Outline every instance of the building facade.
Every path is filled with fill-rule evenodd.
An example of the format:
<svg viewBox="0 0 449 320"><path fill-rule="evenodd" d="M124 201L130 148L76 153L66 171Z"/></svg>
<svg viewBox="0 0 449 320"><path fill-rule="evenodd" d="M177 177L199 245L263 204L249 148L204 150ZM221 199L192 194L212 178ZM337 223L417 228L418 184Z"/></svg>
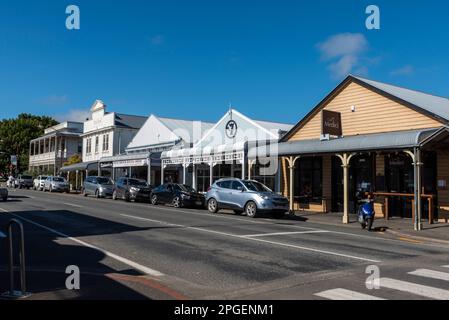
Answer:
<svg viewBox="0 0 449 320"><path fill-rule="evenodd" d="M191 147L176 148L162 153L162 177L166 176L172 170L182 170L182 181L200 192L205 192L217 179L228 177L249 178L259 180L274 190L280 189L276 182L276 177L279 172L279 164L277 158L272 159L266 158L257 162L247 162L247 155L249 147L258 145L269 146L275 146L280 138L291 129L292 125L287 124L253 120L234 109L230 109L226 114ZM190 174L192 183L187 180Z"/></svg>
<svg viewBox="0 0 449 320"><path fill-rule="evenodd" d="M112 163L114 179L124 176L147 180L150 185L159 185L164 179L167 181L180 182L181 170L177 169L164 172L164 178L161 174L161 156L162 152L178 148L189 148L202 137L203 133L212 128L213 124L205 122L164 118L153 115L151 115L126 148L125 154L109 157L103 157L100 161L100 166L104 163ZM187 178L188 182L192 178L188 176Z"/></svg>
<svg viewBox="0 0 449 320"><path fill-rule="evenodd" d="M290 198L292 211L334 212L344 212L344 223L348 222L349 213L356 213L358 200L369 193L375 196L376 215L387 219L394 217L413 219L416 229L421 229L423 219L432 223L437 219L447 221L449 209L449 190L447 185L449 178L449 152L448 145L449 100L420 92L353 76L349 76L287 134L282 139L278 147L278 154L282 164L281 188L283 193ZM249 156L256 159L261 150L253 147Z"/></svg>
<svg viewBox="0 0 449 320"><path fill-rule="evenodd" d="M112 176L113 169L112 162L108 163L104 162L100 164L100 160L105 157L110 157L124 154L127 146L132 140L138 131L146 121L147 117L130 115L106 111L107 106L101 101L97 99L91 108L91 118L84 122L84 129L81 135L82 139L82 156L83 162L74 165L64 167L60 170L67 174L70 179L70 174L74 173L75 177L74 188L79 189L82 185L84 178L88 175L95 175Z"/></svg>
<svg viewBox="0 0 449 320"><path fill-rule="evenodd" d="M82 140L81 136L83 132L83 123L75 122L65 122L46 129L44 135L30 142L29 167L30 173L37 174L47 174L56 175L67 160L72 156L77 155L82 156Z"/></svg>

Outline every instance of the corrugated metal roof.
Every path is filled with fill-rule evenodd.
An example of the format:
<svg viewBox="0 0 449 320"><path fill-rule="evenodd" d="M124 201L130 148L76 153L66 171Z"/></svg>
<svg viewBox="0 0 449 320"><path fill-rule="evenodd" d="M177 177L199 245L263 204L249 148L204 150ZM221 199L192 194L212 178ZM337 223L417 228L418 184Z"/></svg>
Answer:
<svg viewBox="0 0 449 320"><path fill-rule="evenodd" d="M183 120L178 119L166 118L157 117L157 119L163 123L167 128L174 132L183 139L186 143L194 143L197 141L192 141L192 138L194 138L194 130L200 129L195 127L197 124L201 126L201 130L200 134L203 135L215 125L212 123L199 121Z"/></svg>
<svg viewBox="0 0 449 320"><path fill-rule="evenodd" d="M137 129L140 129L148 118L149 117L143 116L139 116L123 114L116 113L115 116L115 124L118 126Z"/></svg>
<svg viewBox="0 0 449 320"><path fill-rule="evenodd" d="M422 130L404 131L365 135L352 136L334 139L327 141L312 140L296 141L279 143L277 147L277 152L279 156L301 155L322 154L344 152L354 152L384 150L395 150L416 147L426 138L437 131L439 129ZM251 148L249 151L249 157L253 158L262 156L266 156L266 148ZM268 150L276 150L272 148Z"/></svg>
<svg viewBox="0 0 449 320"><path fill-rule="evenodd" d="M352 76L355 78L369 85L407 102L416 106L424 110L440 117L449 122L449 99L433 95L388 84L367 79L361 78L362 77Z"/></svg>
<svg viewBox="0 0 449 320"><path fill-rule="evenodd" d="M72 172L76 171L93 170L97 169L98 164L99 163L95 161L93 162L84 162L71 165L63 167L59 170L62 172Z"/></svg>

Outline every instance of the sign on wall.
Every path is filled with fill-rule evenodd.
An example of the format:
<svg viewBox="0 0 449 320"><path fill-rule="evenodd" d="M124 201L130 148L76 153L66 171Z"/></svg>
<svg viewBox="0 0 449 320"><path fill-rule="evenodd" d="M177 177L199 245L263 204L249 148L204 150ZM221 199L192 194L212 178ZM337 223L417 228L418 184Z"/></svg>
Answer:
<svg viewBox="0 0 449 320"><path fill-rule="evenodd" d="M342 136L343 134L342 128L341 113L327 110L323 110L322 113L322 135L338 136Z"/></svg>
<svg viewBox="0 0 449 320"><path fill-rule="evenodd" d="M236 121L232 120L230 120L226 125L226 129L225 127L227 137L230 139L232 139L236 137L238 128Z"/></svg>

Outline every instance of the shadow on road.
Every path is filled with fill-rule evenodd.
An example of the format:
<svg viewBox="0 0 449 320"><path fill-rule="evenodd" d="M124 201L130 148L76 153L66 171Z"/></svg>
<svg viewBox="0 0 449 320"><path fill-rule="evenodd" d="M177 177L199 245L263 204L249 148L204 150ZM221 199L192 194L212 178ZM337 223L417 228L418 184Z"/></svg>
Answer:
<svg viewBox="0 0 449 320"><path fill-rule="evenodd" d="M135 270L106 256L103 252L77 243L50 231L22 220L25 230L25 235L27 278L27 290L33 293L32 299L102 300L106 299L119 300L129 299L136 300L150 299L147 295L141 294L147 289L135 280L144 275ZM70 211L60 210L53 211L23 211L0 215L0 230L6 234L6 225L10 219L21 217L62 232L72 237L82 237L134 232L152 229L150 228L142 228L93 217ZM0 294L10 289L7 270L7 238L0 238ZM81 274L81 287L79 291L71 291L66 289L66 280L69 275L65 273L66 269L70 264L79 267ZM15 249L15 263L19 261L18 248ZM162 295L156 292L155 294L158 299L170 298ZM18 241L16 231L14 242L17 247ZM128 278L133 281L122 281ZM16 284L20 283L17 276Z"/></svg>

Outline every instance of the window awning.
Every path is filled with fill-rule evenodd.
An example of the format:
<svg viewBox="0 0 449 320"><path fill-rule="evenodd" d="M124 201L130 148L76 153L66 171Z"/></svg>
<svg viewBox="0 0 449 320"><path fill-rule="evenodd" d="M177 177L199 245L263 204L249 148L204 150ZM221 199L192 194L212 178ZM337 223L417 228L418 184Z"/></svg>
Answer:
<svg viewBox="0 0 449 320"><path fill-rule="evenodd" d="M398 150L417 147L429 137L440 129L425 129L423 130L417 130L405 131L353 136L338 138L324 141L316 140L312 140L296 141L279 143L276 148L268 148L259 147L250 149L248 155L249 158L276 156L310 155L319 154L327 154L343 152L357 152L368 151L391 150Z"/></svg>
<svg viewBox="0 0 449 320"><path fill-rule="evenodd" d="M96 170L98 167L98 162L96 161L94 162L84 162L71 165L63 167L59 170L62 172L70 172L79 171L92 170Z"/></svg>

